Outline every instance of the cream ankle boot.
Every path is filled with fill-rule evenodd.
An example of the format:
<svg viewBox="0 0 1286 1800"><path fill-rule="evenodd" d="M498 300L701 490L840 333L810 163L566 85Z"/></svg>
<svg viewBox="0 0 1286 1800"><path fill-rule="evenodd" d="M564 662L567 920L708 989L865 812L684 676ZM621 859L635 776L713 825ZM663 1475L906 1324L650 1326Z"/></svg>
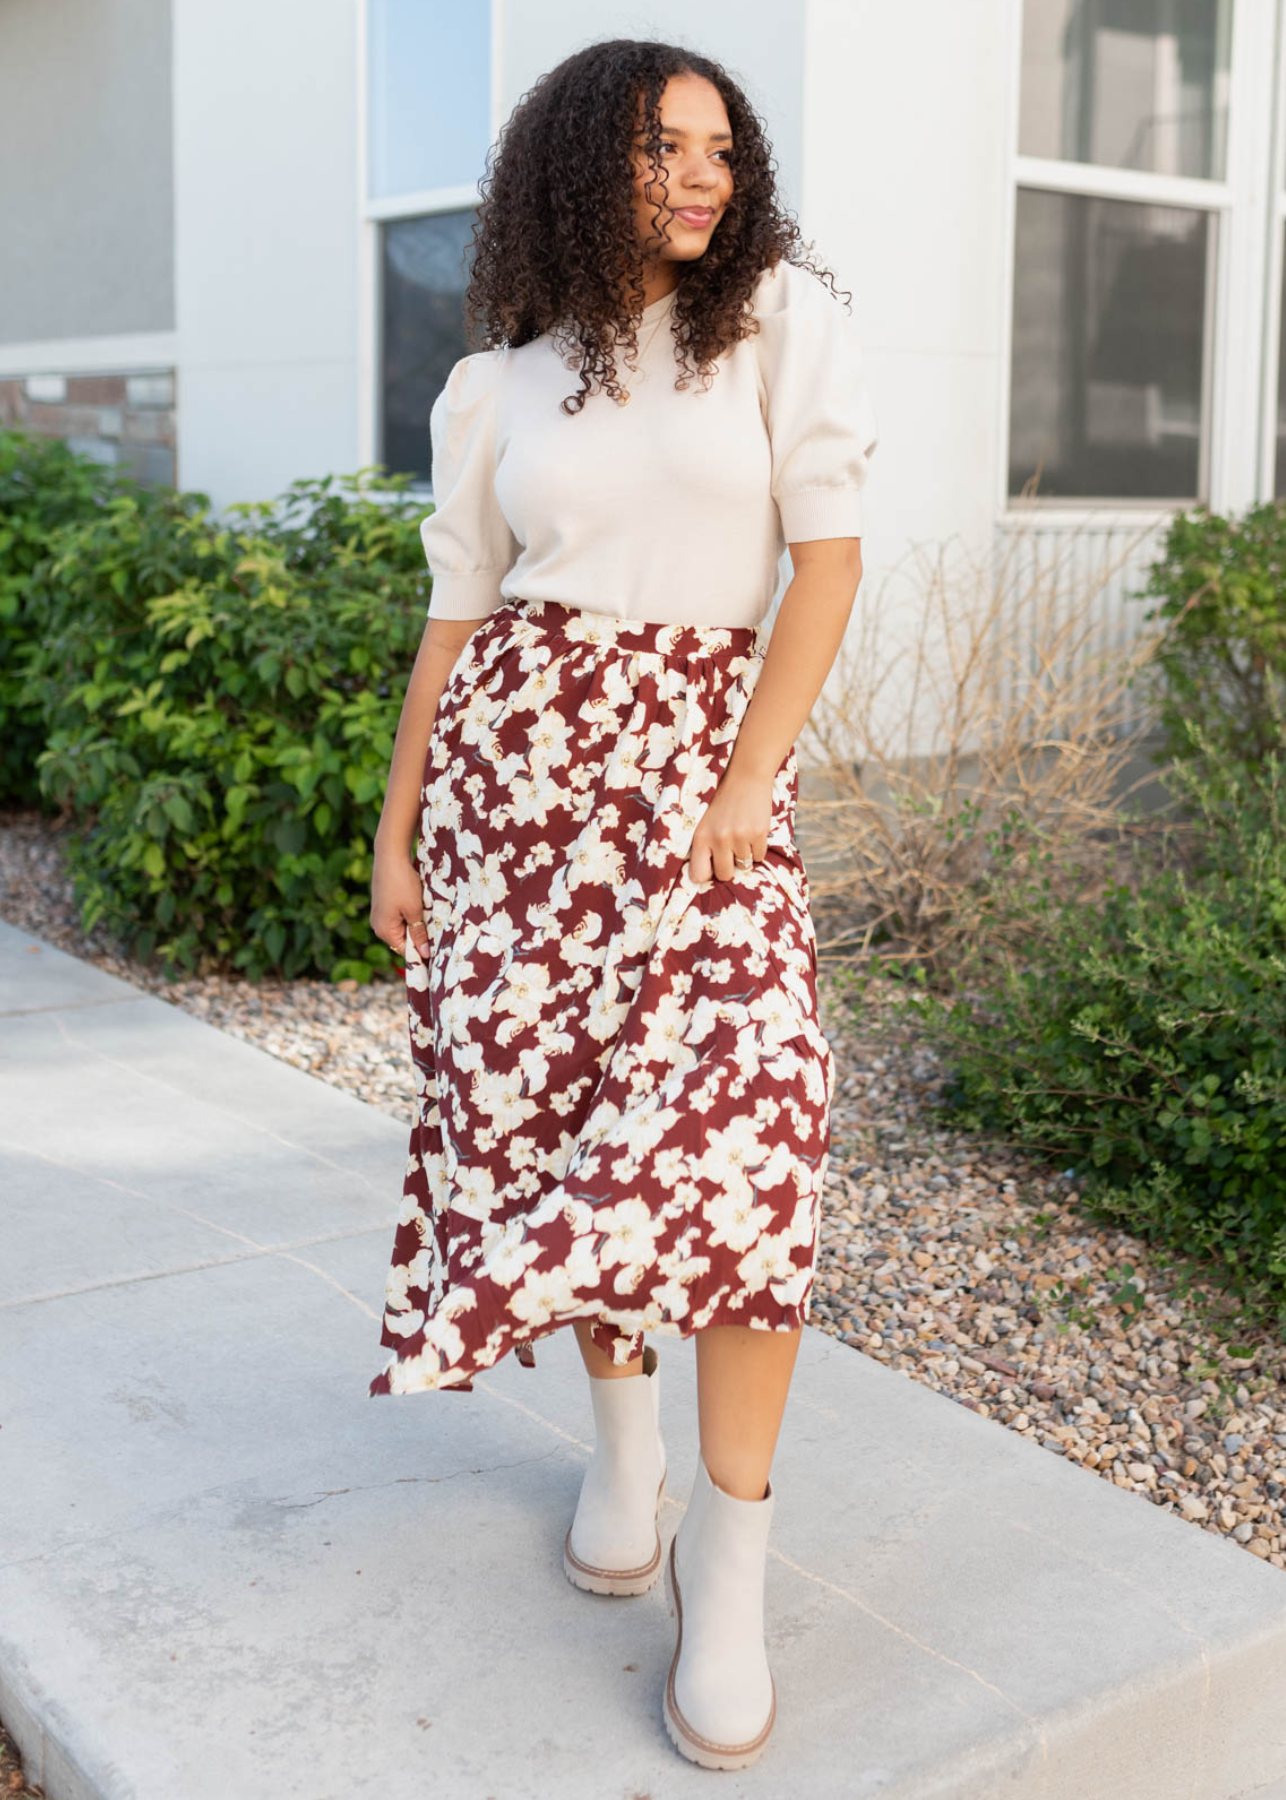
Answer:
<svg viewBox="0 0 1286 1800"><path fill-rule="evenodd" d="M664 1720L675 1747L691 1761L708 1768L739 1769L756 1762L773 1726L776 1708L775 1687L764 1648L764 1588L767 1539L775 1498L770 1482L764 1498L752 1502L731 1495L714 1484L700 1456L691 1498L672 1542L666 1564L666 1584L672 1611L678 1622L678 1637L665 1691Z"/></svg>
<svg viewBox="0 0 1286 1800"><path fill-rule="evenodd" d="M572 1584L595 1593L629 1595L644 1593L653 1586L661 1570L662 1553L657 1523L666 1474L666 1455L659 1425L658 1355L653 1347L644 1346L642 1372L636 1376L589 1378L597 1438L564 1547L564 1569Z"/></svg>

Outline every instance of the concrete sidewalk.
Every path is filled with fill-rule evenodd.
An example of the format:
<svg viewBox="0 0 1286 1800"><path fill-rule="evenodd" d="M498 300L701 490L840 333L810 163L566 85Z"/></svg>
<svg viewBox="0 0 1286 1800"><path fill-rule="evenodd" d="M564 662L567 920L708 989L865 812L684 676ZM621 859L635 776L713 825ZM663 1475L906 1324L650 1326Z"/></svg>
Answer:
<svg viewBox="0 0 1286 1800"><path fill-rule="evenodd" d="M590 1597L567 1584L559 1560L593 1425L572 1333L540 1343L534 1372L508 1358L466 1394L368 1398L408 1132L398 1121L19 931L0 925L0 1713L50 1800L558 1800L805 1795L812 1800L1268 1800L1286 1795L1286 1579L1281 1572L810 1329L806 1333L773 1475L778 1492L766 1598L779 1721L760 1764L741 1775L689 1767L668 1745L659 1710L673 1632L660 1585L642 1599ZM667 1540L687 1495L696 1453L693 1344L657 1336L672 1496L661 1517Z"/></svg>

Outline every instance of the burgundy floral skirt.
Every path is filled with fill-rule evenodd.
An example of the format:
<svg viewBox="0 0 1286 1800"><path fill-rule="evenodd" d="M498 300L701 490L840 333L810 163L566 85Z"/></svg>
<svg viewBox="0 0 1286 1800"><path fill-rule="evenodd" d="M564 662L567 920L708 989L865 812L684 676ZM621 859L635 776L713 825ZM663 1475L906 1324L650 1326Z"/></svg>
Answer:
<svg viewBox="0 0 1286 1800"><path fill-rule="evenodd" d="M684 1336L714 1323L789 1330L807 1321L829 1140L835 1061L817 1013L817 951L804 868L793 836L799 777L793 747L775 777L767 857L729 879L694 883L686 866L693 833L722 776L763 661L767 628L658 624L517 597L505 601L475 629L444 686L427 748L418 849L429 948L406 950L406 987L417 1098L379 1342L391 1353L370 1394L471 1387L473 1377L512 1350L530 1367L534 1341L580 1317L592 1321L593 1340L619 1364L640 1353L644 1331Z"/></svg>

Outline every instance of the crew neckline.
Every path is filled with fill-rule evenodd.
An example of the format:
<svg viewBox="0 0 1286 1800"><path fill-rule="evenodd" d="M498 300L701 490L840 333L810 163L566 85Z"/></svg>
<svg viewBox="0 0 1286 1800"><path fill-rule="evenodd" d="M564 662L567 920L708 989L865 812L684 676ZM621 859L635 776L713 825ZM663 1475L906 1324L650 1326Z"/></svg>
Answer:
<svg viewBox="0 0 1286 1800"><path fill-rule="evenodd" d="M674 303L678 290L678 283L675 287L642 309L641 313L637 316L638 327L647 327ZM552 339L559 328L569 322L565 316L548 328L542 336Z"/></svg>
<svg viewBox="0 0 1286 1800"><path fill-rule="evenodd" d="M640 320L645 323L655 317L670 304L674 301L678 290L678 283L675 287L648 305L644 307L640 315Z"/></svg>

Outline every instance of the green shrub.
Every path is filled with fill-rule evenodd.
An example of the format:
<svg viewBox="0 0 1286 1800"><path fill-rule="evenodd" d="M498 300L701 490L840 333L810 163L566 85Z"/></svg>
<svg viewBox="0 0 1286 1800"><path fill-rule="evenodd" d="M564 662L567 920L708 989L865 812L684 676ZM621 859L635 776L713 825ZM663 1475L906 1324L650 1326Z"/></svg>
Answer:
<svg viewBox="0 0 1286 1800"><path fill-rule="evenodd" d="M1059 906L1030 895L1030 934L1023 955L1004 968L958 970L952 990L909 1003L950 1057L949 1114L975 1129L995 1129L1048 1157L1076 1166L1089 1210L1136 1233L1219 1263L1231 1288L1257 1294L1286 1319L1286 762L1270 756L1258 785L1205 743L1215 774L1193 768L1180 777L1202 826L1203 845L1193 866L1163 866L1134 886L1113 879L1097 906Z"/></svg>
<svg viewBox="0 0 1286 1800"><path fill-rule="evenodd" d="M1 429L0 434L0 804L38 805L41 799L35 761L44 740L44 723L29 689L26 658L28 646L41 632L40 587L36 572L47 555L52 533L65 522L93 516L112 494L135 485L112 470L70 450L61 439L38 437L21 430Z"/></svg>
<svg viewBox="0 0 1286 1800"><path fill-rule="evenodd" d="M42 632L29 653L28 679L47 726L38 764L42 791L74 816L67 857L86 930L101 920L140 958L156 954L169 972L232 965L254 980L268 974L368 978L394 960L369 927L371 852L399 711L423 628L430 581L416 527L423 504L402 492L408 477L387 477L382 501L359 476L295 482L281 502L235 506L216 522L205 496L164 489L123 492L108 499L88 522L59 530L44 575Z"/></svg>
<svg viewBox="0 0 1286 1800"><path fill-rule="evenodd" d="M1171 757L1191 758L1198 737L1253 772L1271 751L1286 751L1286 505L1266 501L1234 519L1199 510L1177 514L1169 525L1162 553L1152 567L1144 596L1160 596L1160 603L1145 616L1169 621L1169 630L1154 661L1162 674L1161 719Z"/></svg>

